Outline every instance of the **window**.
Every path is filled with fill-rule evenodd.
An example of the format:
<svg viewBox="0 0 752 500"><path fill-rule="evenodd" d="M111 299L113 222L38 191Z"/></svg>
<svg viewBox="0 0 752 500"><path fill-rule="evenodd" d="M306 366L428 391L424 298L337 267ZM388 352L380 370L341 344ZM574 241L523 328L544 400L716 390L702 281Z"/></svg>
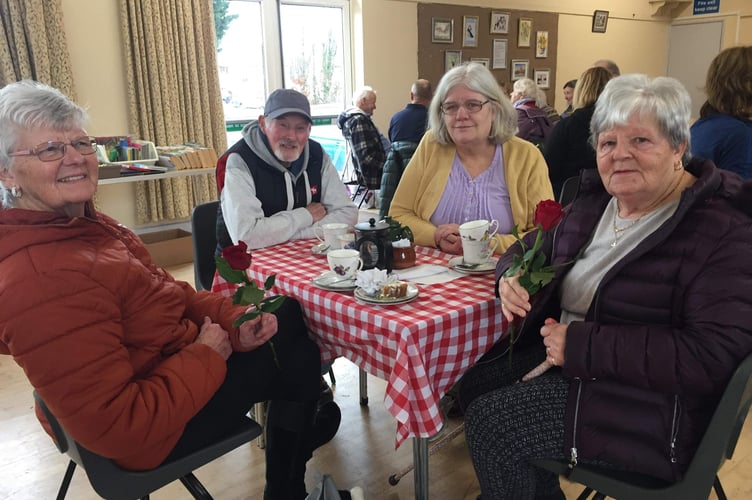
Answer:
<svg viewBox="0 0 752 500"><path fill-rule="evenodd" d="M228 126L228 145L237 142L242 125L262 114L266 96L275 88L293 88L307 95L311 104L315 122L335 123L325 118L333 117L347 107L346 96L350 95L351 70L350 63L349 3L343 0L309 0L303 3L292 0L282 0L279 5L273 0L228 0L227 16L237 16L230 21L218 47L219 76L226 122Z"/></svg>

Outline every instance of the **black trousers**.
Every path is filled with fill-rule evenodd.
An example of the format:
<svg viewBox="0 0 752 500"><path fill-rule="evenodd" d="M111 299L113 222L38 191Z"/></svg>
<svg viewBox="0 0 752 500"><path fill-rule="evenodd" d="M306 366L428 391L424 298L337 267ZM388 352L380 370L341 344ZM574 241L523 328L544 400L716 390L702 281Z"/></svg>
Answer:
<svg viewBox="0 0 752 500"><path fill-rule="evenodd" d="M305 497L305 464L312 454L310 443L315 408L320 392L320 352L317 345L309 338L299 303L288 297L275 314L278 319L278 332L272 337L273 349L269 343L249 352L234 352L227 361L227 374L223 383L212 398L188 423L180 439L166 461L172 460L208 445L223 437L239 426L249 409L257 402L269 401L266 432L266 474L268 499L301 499ZM280 367L275 361L275 351Z"/></svg>

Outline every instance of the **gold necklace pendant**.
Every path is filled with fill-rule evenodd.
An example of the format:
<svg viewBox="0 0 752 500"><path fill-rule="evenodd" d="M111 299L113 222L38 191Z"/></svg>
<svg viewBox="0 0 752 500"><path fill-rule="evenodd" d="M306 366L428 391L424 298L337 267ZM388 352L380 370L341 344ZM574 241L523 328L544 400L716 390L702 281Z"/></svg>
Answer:
<svg viewBox="0 0 752 500"><path fill-rule="evenodd" d="M612 248L616 247L621 233L633 227L641 218L636 219L632 221L627 225L621 228L617 226L617 212L615 209L612 224L612 229L614 237L613 241L610 246Z"/></svg>

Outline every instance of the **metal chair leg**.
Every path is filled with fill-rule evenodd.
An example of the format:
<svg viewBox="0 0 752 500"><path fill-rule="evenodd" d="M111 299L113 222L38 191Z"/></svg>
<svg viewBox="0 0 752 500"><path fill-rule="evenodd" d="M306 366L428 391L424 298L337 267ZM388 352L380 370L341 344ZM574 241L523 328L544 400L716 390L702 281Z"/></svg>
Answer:
<svg viewBox="0 0 752 500"><path fill-rule="evenodd" d="M193 473L188 473L187 475L179 478L181 482L189 492L190 492L194 499L203 500L213 500L213 498L205 488L201 482L197 479Z"/></svg>
<svg viewBox="0 0 752 500"><path fill-rule="evenodd" d="M719 477L716 475L713 486L716 492L718 499L719 500L727 500L727 497L723 488L720 481Z"/></svg>
<svg viewBox="0 0 752 500"><path fill-rule="evenodd" d="M57 500L63 500L67 493L74 471L75 473L76 464L72 459L69 463L60 486L57 496Z"/></svg>
<svg viewBox="0 0 752 500"><path fill-rule="evenodd" d="M259 402L255 404L255 420L261 427L265 431L266 424L266 406L265 402ZM258 446L261 450L265 448L265 432L262 433L258 436L257 441Z"/></svg>
<svg viewBox="0 0 752 500"><path fill-rule="evenodd" d="M330 378L331 386L336 386L336 381L332 367L330 367L328 373Z"/></svg>
<svg viewBox="0 0 752 500"><path fill-rule="evenodd" d="M587 500L593 491L590 487L585 487L581 494L578 496L577 500Z"/></svg>
<svg viewBox="0 0 752 500"><path fill-rule="evenodd" d="M360 368L359 373L359 381L360 403L361 406L368 406L367 376L367 372Z"/></svg>

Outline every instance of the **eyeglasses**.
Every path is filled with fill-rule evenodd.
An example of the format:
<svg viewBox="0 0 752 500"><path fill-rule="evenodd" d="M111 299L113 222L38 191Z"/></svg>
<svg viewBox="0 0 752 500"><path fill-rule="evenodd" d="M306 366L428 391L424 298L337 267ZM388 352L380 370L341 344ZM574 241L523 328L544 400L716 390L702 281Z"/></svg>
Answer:
<svg viewBox="0 0 752 500"><path fill-rule="evenodd" d="M473 114L479 112L485 104L490 102L492 99L488 99L485 101L470 100L460 104L461 103L451 102L445 103L440 106L441 111L446 115L456 115L459 111L460 107L464 108L469 114Z"/></svg>
<svg viewBox="0 0 752 500"><path fill-rule="evenodd" d="M17 151L9 154L10 157L35 155L42 161L47 162L59 160L64 157L68 146L72 146L80 155L90 155L95 152L97 143L93 137L84 136L73 140L68 143L49 141L38 145L31 149L27 150Z"/></svg>

